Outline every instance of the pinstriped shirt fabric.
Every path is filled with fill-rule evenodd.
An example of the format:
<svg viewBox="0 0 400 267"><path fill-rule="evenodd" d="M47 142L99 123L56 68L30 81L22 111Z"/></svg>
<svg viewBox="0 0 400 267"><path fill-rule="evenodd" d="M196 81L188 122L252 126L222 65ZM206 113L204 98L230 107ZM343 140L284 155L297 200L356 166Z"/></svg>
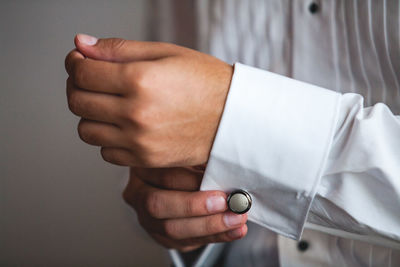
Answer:
<svg viewBox="0 0 400 267"><path fill-rule="evenodd" d="M175 20L164 11L164 23L157 25L157 19L152 18L152 22L160 32L150 38L175 42L182 40L182 35L192 33L192 40L197 40L189 45L202 51L212 54L229 63L240 62L335 91L343 93L357 93L364 97L365 107L381 102L385 103L394 114L400 114L400 0L336 0L316 1L296 0L201 0L180 14L194 14L185 26L186 31L180 31L181 24ZM315 228L305 230L302 237L311 244L305 252L298 251L296 241L281 237L264 228L251 224L248 236L241 240L227 245L219 262L228 266L318 266L400 266L400 251L383 243L378 244L362 240L356 240L338 233L324 233ZM335 209L317 195L311 208L308 221L314 224L329 227L328 218L321 217L321 210ZM171 10L182 9L181 1L160 1ZM316 13L311 13L308 8L312 1L319 7ZM192 30L188 30L191 24Z"/></svg>
<svg viewBox="0 0 400 267"><path fill-rule="evenodd" d="M399 1L392 0L366 1L349 0L337 1L316 1L320 7L316 14L312 14L307 10L311 1L267 1L263 0L239 1L225 1L217 0L208 2L209 15L204 23L208 28L199 39L208 40L208 46L200 48L230 63L240 62L340 92L354 92L364 95L367 107L379 102L387 104L396 115L400 112L399 77L400 62L399 27Z"/></svg>

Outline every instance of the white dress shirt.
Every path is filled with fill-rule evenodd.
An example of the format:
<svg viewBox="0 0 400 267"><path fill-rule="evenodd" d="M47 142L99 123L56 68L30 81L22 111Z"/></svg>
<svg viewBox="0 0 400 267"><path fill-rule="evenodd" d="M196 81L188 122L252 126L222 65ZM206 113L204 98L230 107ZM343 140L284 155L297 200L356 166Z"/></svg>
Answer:
<svg viewBox="0 0 400 267"><path fill-rule="evenodd" d="M400 116L400 48L400 3L396 0L363 1L351 0L324 1L298 0L201 0L188 3L181 1L158 1L158 21L153 18L153 38L156 34L161 40L176 42L210 53L229 63L236 64L228 96L202 184L202 190L222 190L229 192L235 189L244 189L252 195L253 205L249 212L249 220L259 225L249 229L248 238L233 242L228 250L224 250L225 266L276 266L277 262L283 266L400 266ZM304 251L297 249L298 243L291 239L308 241L309 247ZM205 253L211 256L213 249L221 251L221 246L210 246ZM275 251L276 259L271 259L271 251ZM210 262L198 262L199 266Z"/></svg>

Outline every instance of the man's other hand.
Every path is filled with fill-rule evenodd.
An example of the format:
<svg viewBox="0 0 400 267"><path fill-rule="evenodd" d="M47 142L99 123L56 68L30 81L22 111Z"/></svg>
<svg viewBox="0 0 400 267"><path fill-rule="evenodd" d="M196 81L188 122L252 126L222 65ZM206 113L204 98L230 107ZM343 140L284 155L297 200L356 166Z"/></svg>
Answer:
<svg viewBox="0 0 400 267"><path fill-rule="evenodd" d="M79 137L88 144L100 146L103 159L114 164L129 166L153 167L191 166L207 163L211 148L223 110L234 67L213 57L193 50L167 43L142 42L119 39L98 39L84 35L78 35L75 39L76 48L67 55L65 64L69 77L67 81L67 92L69 108L73 113L82 118L78 126Z"/></svg>
<svg viewBox="0 0 400 267"><path fill-rule="evenodd" d="M123 194L125 201L135 209L141 226L160 244L167 248L173 248L182 251L189 251L210 243L232 241L244 237L247 232L247 214L240 215L227 211L226 200L226 193L219 191L198 191L204 172L191 168L151 169L131 168L129 182Z"/></svg>

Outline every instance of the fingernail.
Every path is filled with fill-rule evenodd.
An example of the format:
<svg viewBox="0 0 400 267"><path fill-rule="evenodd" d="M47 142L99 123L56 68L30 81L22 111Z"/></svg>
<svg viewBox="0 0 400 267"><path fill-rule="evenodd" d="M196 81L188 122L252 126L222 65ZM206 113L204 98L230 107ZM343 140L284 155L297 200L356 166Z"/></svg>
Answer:
<svg viewBox="0 0 400 267"><path fill-rule="evenodd" d="M226 213L223 218L224 222L227 227L231 227L236 226L242 223L242 217L243 215L231 213Z"/></svg>
<svg viewBox="0 0 400 267"><path fill-rule="evenodd" d="M87 45L91 46L96 44L98 40L97 38L86 34L78 34L77 37L79 41L80 42L86 45Z"/></svg>
<svg viewBox="0 0 400 267"><path fill-rule="evenodd" d="M207 209L209 212L213 212L224 211L226 208L226 201L224 197L220 196L210 196L206 201L206 205Z"/></svg>
<svg viewBox="0 0 400 267"><path fill-rule="evenodd" d="M228 236L234 239L239 238L242 236L242 227L239 228L228 232L227 231Z"/></svg>

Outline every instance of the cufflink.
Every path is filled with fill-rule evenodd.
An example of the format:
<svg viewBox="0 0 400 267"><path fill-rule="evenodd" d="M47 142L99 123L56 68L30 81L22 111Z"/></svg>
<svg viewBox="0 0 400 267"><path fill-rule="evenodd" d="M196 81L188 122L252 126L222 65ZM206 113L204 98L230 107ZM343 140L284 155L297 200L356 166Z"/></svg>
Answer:
<svg viewBox="0 0 400 267"><path fill-rule="evenodd" d="M245 191L243 190L236 190L232 192L228 195L227 202L228 209L237 214L243 214L245 213L251 208L252 202L251 196Z"/></svg>

